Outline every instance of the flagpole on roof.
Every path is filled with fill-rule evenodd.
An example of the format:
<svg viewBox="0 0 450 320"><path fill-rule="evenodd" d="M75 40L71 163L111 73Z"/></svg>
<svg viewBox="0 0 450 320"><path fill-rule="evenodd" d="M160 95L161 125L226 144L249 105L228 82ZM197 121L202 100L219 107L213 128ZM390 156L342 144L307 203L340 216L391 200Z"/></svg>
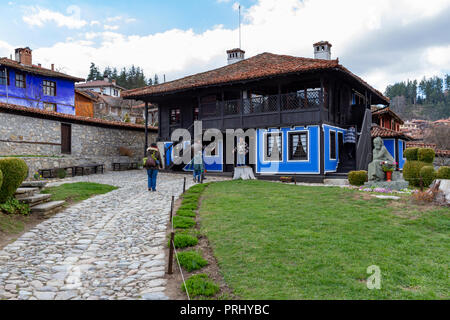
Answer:
<svg viewBox="0 0 450 320"><path fill-rule="evenodd" d="M241 5L239 5L239 49L241 49Z"/></svg>

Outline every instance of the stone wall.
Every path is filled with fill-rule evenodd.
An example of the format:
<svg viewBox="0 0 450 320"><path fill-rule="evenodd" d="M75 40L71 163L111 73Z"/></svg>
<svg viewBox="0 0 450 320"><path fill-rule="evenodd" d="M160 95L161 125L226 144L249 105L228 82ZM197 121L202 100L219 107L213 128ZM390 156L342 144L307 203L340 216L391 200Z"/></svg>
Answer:
<svg viewBox="0 0 450 320"><path fill-rule="evenodd" d="M112 168L112 162L140 161L143 155L145 140L145 134L143 130L102 126L95 124L82 124L34 117L7 113L0 113L0 156L38 155L41 157L23 157L30 168L30 173L34 172L39 169L55 168L90 163L105 163L107 171ZM71 123L71 154L61 154L61 123ZM125 147L133 151L132 159L120 156L118 147ZM149 131L149 144L156 141L157 134Z"/></svg>

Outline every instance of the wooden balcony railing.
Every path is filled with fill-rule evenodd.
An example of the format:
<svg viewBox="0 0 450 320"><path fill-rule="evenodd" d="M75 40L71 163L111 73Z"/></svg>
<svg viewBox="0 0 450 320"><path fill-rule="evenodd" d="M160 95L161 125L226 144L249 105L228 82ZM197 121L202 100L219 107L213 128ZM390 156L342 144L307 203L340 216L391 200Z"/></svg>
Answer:
<svg viewBox="0 0 450 320"><path fill-rule="evenodd" d="M322 102L322 95L321 90L309 90L277 95L260 96L246 99L229 100L200 104L200 118L211 118L225 116L251 115L255 114L272 113L287 111L292 111L311 108L319 108Z"/></svg>

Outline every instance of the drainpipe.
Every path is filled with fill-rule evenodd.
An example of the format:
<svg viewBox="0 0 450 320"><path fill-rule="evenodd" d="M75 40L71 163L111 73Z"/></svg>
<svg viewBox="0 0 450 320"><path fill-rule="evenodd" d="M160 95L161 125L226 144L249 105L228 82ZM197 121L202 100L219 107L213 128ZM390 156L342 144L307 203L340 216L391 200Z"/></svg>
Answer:
<svg viewBox="0 0 450 320"><path fill-rule="evenodd" d="M144 158L147 154L148 144L148 102L145 102L145 147Z"/></svg>
<svg viewBox="0 0 450 320"><path fill-rule="evenodd" d="M6 83L5 87L6 85L6 103L9 104L9 100L8 87L8 81L9 77L7 71L8 73L6 66L5 69Z"/></svg>

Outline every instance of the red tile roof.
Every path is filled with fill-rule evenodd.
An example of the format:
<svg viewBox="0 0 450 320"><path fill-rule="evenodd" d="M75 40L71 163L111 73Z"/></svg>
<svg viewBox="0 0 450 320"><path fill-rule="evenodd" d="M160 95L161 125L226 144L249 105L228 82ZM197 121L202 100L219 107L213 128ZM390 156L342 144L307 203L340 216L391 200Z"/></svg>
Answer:
<svg viewBox="0 0 450 320"><path fill-rule="evenodd" d="M165 93L174 93L178 91L222 84L227 84L240 81L249 80L255 80L273 76L293 74L301 72L324 70L337 70L346 73L375 93L382 100L389 104L389 99L372 87L359 77L350 72L348 69L339 64L338 60L328 60L304 58L284 55L278 55L270 53L263 53L239 62L206 72L200 73L169 82L126 91L121 94L126 98L137 98Z"/></svg>
<svg viewBox="0 0 450 320"><path fill-rule="evenodd" d="M77 83L76 88L86 88L105 87L111 87L118 88L122 90L126 90L126 89L120 86L119 86L115 83L103 80L93 80L95 81L90 81L83 83L78 84Z"/></svg>
<svg viewBox="0 0 450 320"><path fill-rule="evenodd" d="M116 128L121 129L140 130L144 130L146 126L142 125L129 123L116 121L111 121L102 119L78 116L60 113L34 108L25 107L16 105L8 104L0 102L0 113L3 112L21 114L21 115L38 117L47 119L52 120L72 122L82 124L106 127ZM158 129L157 127L149 126L148 130L156 132Z"/></svg>
<svg viewBox="0 0 450 320"><path fill-rule="evenodd" d="M372 138L378 137L385 138L391 137L394 138L402 138L407 140L411 140L413 139L409 136L401 132L393 130L378 126L379 125L373 125L371 129L371 134Z"/></svg>
<svg viewBox="0 0 450 320"><path fill-rule="evenodd" d="M94 101L94 102L98 100L98 98L97 96L93 94L93 91L87 90L83 90L75 89L75 93L78 94L79 94L90 100Z"/></svg>
<svg viewBox="0 0 450 320"><path fill-rule="evenodd" d="M395 112L390 109L390 107L386 107L384 108L380 108L374 109L376 108L371 108L372 112L372 115L378 116L379 115L385 114L389 114L395 119L402 125L404 124L404 122Z"/></svg>
<svg viewBox="0 0 450 320"><path fill-rule="evenodd" d="M40 67L36 65L25 65L13 60L6 58L0 58L0 65L17 69L26 72L39 75L58 78L62 78L75 81L73 82L79 82L86 81L82 78L74 77L63 73L44 68Z"/></svg>

